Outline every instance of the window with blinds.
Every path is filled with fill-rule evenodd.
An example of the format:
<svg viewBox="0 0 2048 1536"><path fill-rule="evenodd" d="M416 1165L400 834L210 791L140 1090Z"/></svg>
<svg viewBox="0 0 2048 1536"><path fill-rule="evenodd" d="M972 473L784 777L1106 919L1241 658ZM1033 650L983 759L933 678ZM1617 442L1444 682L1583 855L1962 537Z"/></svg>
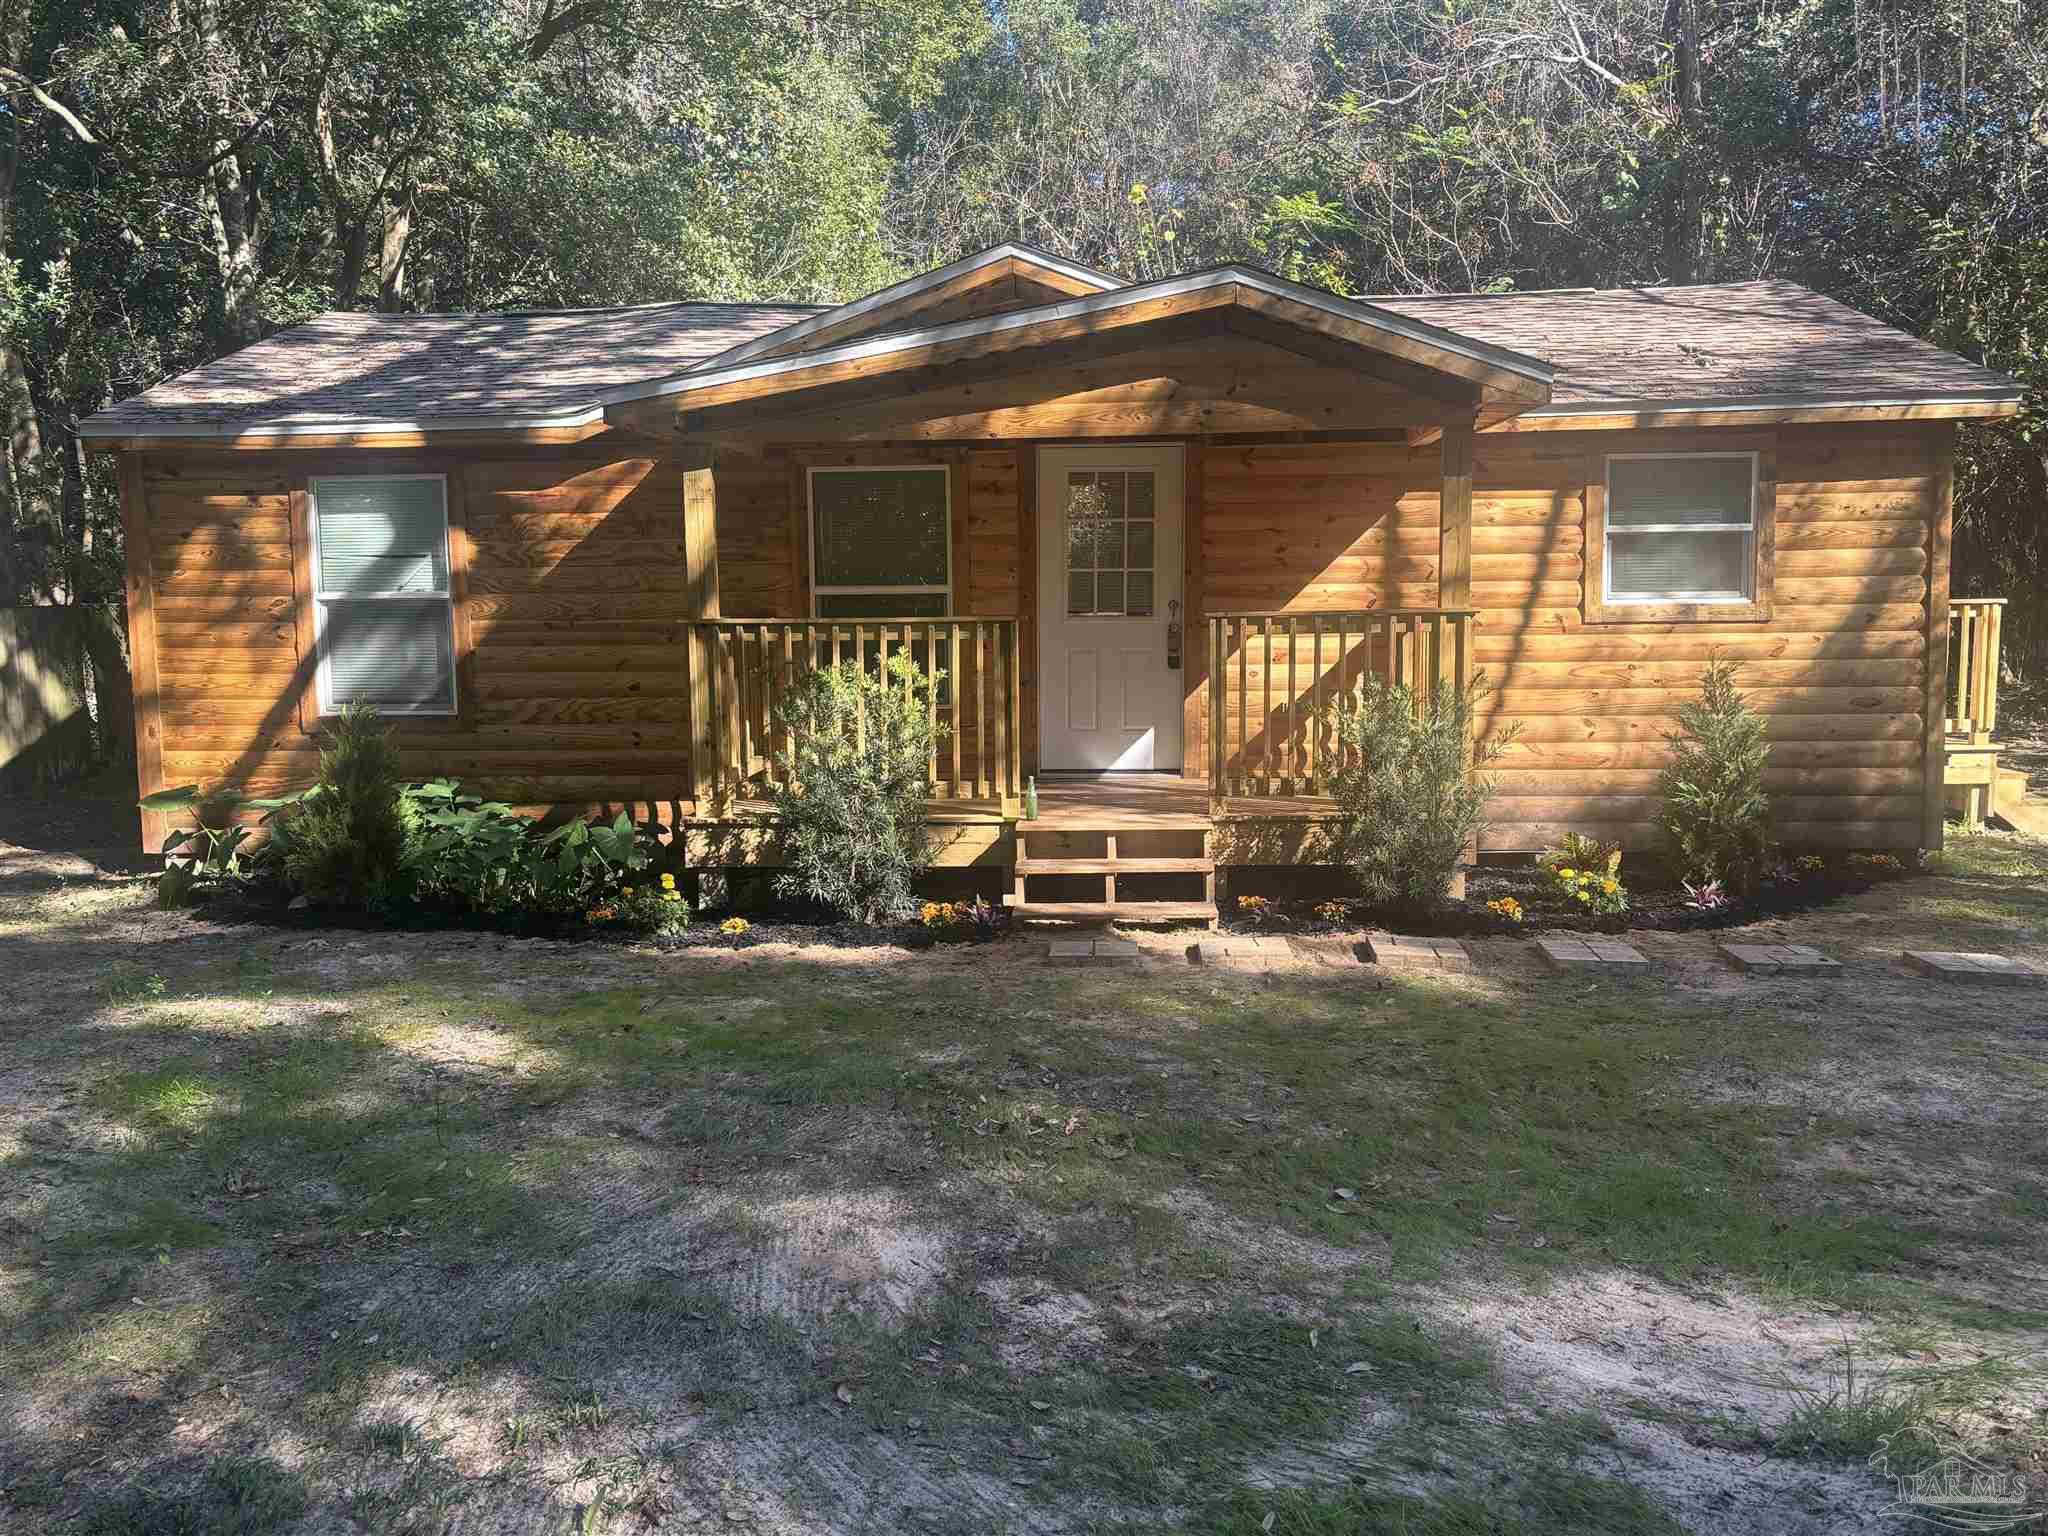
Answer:
<svg viewBox="0 0 2048 1536"><path fill-rule="evenodd" d="M1154 610L1156 509L1156 480L1151 470L1099 471L1073 471L1068 476L1066 564L1068 614L1072 617L1150 617Z"/></svg>
<svg viewBox="0 0 2048 1536"><path fill-rule="evenodd" d="M310 485L315 601L319 639L319 693L322 712L333 712L351 703L369 703L385 714L450 715L456 711L452 602L445 476L403 476L313 478Z"/></svg>
<svg viewBox="0 0 2048 1536"><path fill-rule="evenodd" d="M814 469L810 473L813 593L818 617L924 617L950 614L950 473L946 465Z"/></svg>
<svg viewBox="0 0 2048 1536"><path fill-rule="evenodd" d="M1754 453L1614 456L1607 460L1605 599L1616 604L1659 602L1736 603L1751 601L1755 588L1755 493L1757 457Z"/></svg>

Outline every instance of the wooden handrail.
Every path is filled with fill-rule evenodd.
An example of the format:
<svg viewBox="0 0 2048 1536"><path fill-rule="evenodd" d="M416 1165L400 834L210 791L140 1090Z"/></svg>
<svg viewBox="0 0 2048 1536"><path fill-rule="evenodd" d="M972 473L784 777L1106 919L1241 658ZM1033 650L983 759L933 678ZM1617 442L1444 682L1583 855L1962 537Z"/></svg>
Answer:
<svg viewBox="0 0 2048 1536"><path fill-rule="evenodd" d="M690 689L692 699L706 699L708 731L693 730L692 791L698 802L746 797L779 780L778 757L788 745L777 722L777 704L803 672L859 657L871 668L886 667L892 652L907 649L925 672L924 705L932 724L949 727L947 742L935 747L929 767L933 798L996 800L1009 808L1022 797L1019 623L1014 616L931 616L795 619L729 619L690 621L697 642L688 652L709 657L707 687ZM933 658L946 676L942 684L931 678Z"/></svg>
<svg viewBox="0 0 2048 1536"><path fill-rule="evenodd" d="M1974 745L1988 744L1996 727L2001 659L2002 614L2005 598L1951 598L1950 603L1950 676L1946 696L1951 702L1945 726L1947 735L1962 738Z"/></svg>
<svg viewBox="0 0 2048 1536"><path fill-rule="evenodd" d="M1477 609L1350 609L1317 611L1227 612L1208 614L1208 763L1211 797L1327 794L1337 752L1326 726L1328 706L1354 693L1368 674L1421 691L1439 680L1463 689L1472 675Z"/></svg>

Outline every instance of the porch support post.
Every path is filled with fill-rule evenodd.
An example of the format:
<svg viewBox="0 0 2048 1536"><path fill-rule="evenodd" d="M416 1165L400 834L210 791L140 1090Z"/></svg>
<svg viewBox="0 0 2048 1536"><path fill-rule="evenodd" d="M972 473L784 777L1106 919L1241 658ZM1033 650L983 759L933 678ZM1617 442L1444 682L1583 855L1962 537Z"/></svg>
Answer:
<svg viewBox="0 0 2048 1536"><path fill-rule="evenodd" d="M1932 489L1927 571L1926 640L1923 667L1923 801L1921 847L1937 852L1944 846L1946 806L1946 736L1945 717L1950 650L1951 599L1950 590L1955 442L1954 426L1945 423L1934 428L1936 468Z"/></svg>
<svg viewBox="0 0 2048 1536"><path fill-rule="evenodd" d="M1440 443L1441 473L1439 548L1439 608L1467 608L1471 606L1473 457L1474 422L1470 417L1445 423Z"/></svg>
<svg viewBox="0 0 2048 1536"><path fill-rule="evenodd" d="M702 622L722 616L716 528L716 487L712 457L708 450L691 450L684 458L682 549L686 584L681 607L686 626L686 661L689 691L692 791L702 816L706 802L714 798L723 777L719 760L718 703L714 683L717 654L713 632Z"/></svg>

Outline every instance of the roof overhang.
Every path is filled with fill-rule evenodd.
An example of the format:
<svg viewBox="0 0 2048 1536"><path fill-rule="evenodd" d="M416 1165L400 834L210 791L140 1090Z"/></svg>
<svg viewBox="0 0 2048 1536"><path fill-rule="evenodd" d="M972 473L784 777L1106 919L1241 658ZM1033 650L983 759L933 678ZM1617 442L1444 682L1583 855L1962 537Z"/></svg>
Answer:
<svg viewBox="0 0 2048 1536"><path fill-rule="evenodd" d="M1061 357L1092 357L1138 348L1160 338L1230 329L1340 367L1354 367L1483 413L1521 410L1549 402L1554 370L1542 360L1243 266L1227 266L971 319L878 335L777 357L708 363L679 376L615 392L607 401L607 418L619 425L697 433L760 429L782 415L799 415L845 399L889 399L969 377L1040 368Z"/></svg>
<svg viewBox="0 0 2048 1536"><path fill-rule="evenodd" d="M2026 395L2025 387L2014 385L1970 390L1877 395L1780 394L1767 396L1678 399L1605 399L1536 406L1481 428L1497 432L1548 430L1603 430L1871 421L1940 421L2008 418L2021 413Z"/></svg>

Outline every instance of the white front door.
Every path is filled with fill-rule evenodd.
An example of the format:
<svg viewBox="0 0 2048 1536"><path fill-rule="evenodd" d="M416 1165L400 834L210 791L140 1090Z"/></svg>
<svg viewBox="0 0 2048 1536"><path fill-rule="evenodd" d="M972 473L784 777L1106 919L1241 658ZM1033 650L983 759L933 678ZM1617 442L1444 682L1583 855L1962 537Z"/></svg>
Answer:
<svg viewBox="0 0 2048 1536"><path fill-rule="evenodd" d="M1176 445L1041 448L1038 469L1040 767L1045 770L1180 770L1182 763L1183 672L1169 668L1168 626L1180 622L1184 451Z"/></svg>

